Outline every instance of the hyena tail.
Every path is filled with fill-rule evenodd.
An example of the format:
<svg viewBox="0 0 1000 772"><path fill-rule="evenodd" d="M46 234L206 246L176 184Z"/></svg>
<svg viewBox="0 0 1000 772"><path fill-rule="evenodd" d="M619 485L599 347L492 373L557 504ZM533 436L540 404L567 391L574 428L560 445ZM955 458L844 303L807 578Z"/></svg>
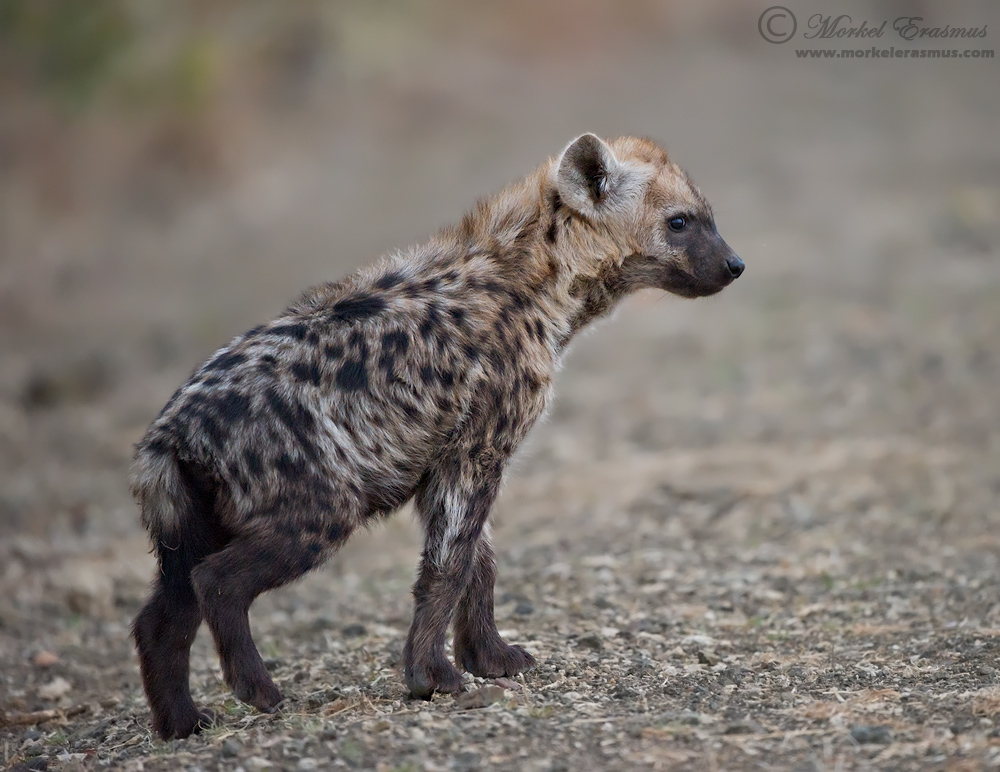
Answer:
<svg viewBox="0 0 1000 772"><path fill-rule="evenodd" d="M222 549L231 538L220 525L216 505L218 483L205 469L191 462L179 461L172 447L155 442L139 445L129 483L142 511L142 522L152 536L159 569L149 599L133 623L132 636L136 644L144 688L152 711L154 730L164 739L186 737L211 722L211 717L197 711L189 692L189 662L190 648L203 616L191 580L192 569L206 557Z"/></svg>
<svg viewBox="0 0 1000 772"><path fill-rule="evenodd" d="M140 507L142 524L150 533L154 540L178 533L186 514L190 514L192 502L191 492L182 477L180 466L172 446L164 438L147 438L137 447L129 481L131 491Z"/></svg>
<svg viewBox="0 0 1000 772"><path fill-rule="evenodd" d="M159 565L158 582L179 598L195 598L190 576L192 568L206 557L222 549L231 539L221 524L217 510L218 479L204 466L192 461L180 460L174 448L163 440L141 443L135 455L130 478L130 488L140 508L142 524L150 534Z"/></svg>

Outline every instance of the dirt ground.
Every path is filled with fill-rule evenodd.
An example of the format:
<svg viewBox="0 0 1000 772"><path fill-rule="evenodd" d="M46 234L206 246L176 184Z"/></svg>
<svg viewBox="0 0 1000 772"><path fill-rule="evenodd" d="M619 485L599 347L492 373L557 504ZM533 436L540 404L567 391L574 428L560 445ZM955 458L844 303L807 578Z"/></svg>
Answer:
<svg viewBox="0 0 1000 772"><path fill-rule="evenodd" d="M294 68L231 90L195 127L90 114L67 124L29 100L0 112L0 757L7 768L41 770L568 770L974 770L1000 768L1000 182L998 65L995 61L808 61L757 36L757 6L676 3L535 5L523 0L505 10L444 4L425 17L408 4L347 4L332 21L339 44L308 59L310 19L290 25ZM516 461L495 514L499 628L538 658L538 668L513 681L470 681L461 696L410 701L398 668L421 535L408 511L353 541L321 571L260 599L251 611L255 638L287 700L277 715L259 715L230 696L204 628L194 646L191 682L196 701L220 713L220 725L198 737L166 743L153 739L128 630L154 568L124 483L132 444L190 369L230 337L275 313L308 284L334 277L459 217L474 200L529 169L584 130L661 139L712 200L721 232L747 263L746 275L719 296L695 302L644 293L575 345L558 380L558 401ZM1000 33L1000 7L986 3L899 4L849 6L858 21L914 13L938 24L988 25L987 49ZM819 9L792 5L801 19Z"/></svg>

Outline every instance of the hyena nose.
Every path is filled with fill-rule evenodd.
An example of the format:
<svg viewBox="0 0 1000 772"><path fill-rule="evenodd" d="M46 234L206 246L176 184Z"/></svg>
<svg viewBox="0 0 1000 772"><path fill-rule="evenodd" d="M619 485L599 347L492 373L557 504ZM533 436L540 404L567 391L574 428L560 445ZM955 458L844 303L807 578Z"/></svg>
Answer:
<svg viewBox="0 0 1000 772"><path fill-rule="evenodd" d="M738 278L743 272L745 268L744 262L737 255L733 255L727 258L726 264L730 274L733 279Z"/></svg>

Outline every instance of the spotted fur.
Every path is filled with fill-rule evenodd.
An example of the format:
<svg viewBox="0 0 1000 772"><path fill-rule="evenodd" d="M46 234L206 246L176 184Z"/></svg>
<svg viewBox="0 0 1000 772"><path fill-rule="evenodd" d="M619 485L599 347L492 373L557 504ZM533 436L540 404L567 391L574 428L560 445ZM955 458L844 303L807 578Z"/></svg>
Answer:
<svg viewBox="0 0 1000 772"><path fill-rule="evenodd" d="M212 719L195 708L188 689L188 648L203 618L214 636L225 678L240 699L268 712L282 699L251 640L246 611L258 594L292 580L320 564L358 528L372 524L413 498L426 533L412 625L404 651L405 681L416 696L460 689L461 676L445 655L446 633L453 622L456 663L479 676L512 675L535 664L530 654L501 640L493 620L494 561L487 522L508 460L547 406L554 373L573 335L636 288L657 287L690 297L722 290L743 268L718 235L709 205L683 172L649 141L624 137L609 144L587 134L529 176L480 204L455 227L444 230L426 244L393 255L339 282L313 288L276 319L239 336L202 365L169 401L136 448L131 484L160 563L154 590L132 628L154 726L161 737L185 737ZM666 223L683 216L687 232L672 233Z"/></svg>

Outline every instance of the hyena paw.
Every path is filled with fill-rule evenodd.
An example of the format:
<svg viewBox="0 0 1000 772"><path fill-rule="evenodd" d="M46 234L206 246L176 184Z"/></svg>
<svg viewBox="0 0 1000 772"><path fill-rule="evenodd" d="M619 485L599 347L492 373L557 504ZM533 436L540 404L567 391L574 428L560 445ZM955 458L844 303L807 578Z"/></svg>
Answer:
<svg viewBox="0 0 1000 772"><path fill-rule="evenodd" d="M269 679L265 682L252 682L237 684L234 688L234 694L239 700L251 705L264 713L273 713L283 698L280 692L273 682Z"/></svg>
<svg viewBox="0 0 1000 772"><path fill-rule="evenodd" d="M434 692L445 693L456 693L462 689L462 677L460 672L443 656L428 663L415 662L406 666L405 671L405 679L412 695L417 698L429 700Z"/></svg>
<svg viewBox="0 0 1000 772"><path fill-rule="evenodd" d="M210 711L198 711L193 709L180 715L166 716L154 720L154 730L162 740L183 739L209 728L216 723L216 715Z"/></svg>
<svg viewBox="0 0 1000 772"><path fill-rule="evenodd" d="M478 677L493 678L514 675L534 667L536 662L532 655L519 646L506 644L501 639L484 643L456 642L456 658L465 670Z"/></svg>

